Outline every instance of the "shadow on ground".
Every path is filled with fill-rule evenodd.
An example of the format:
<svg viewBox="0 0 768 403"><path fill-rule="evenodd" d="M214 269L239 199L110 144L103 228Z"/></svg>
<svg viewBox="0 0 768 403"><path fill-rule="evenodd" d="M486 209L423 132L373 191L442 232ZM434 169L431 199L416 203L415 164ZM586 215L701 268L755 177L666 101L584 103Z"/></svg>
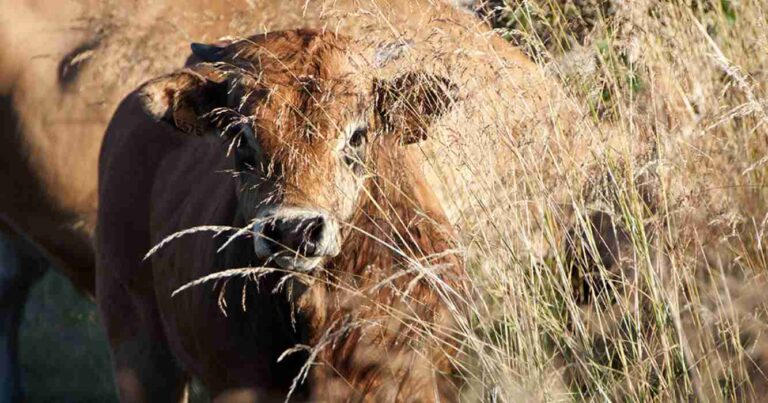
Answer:
<svg viewBox="0 0 768 403"><path fill-rule="evenodd" d="M110 359L105 334L101 326L95 305L73 288L69 281L53 270L48 270L44 277L32 288L26 307L20 333L20 356L22 375L28 402L116 402L110 366Z"/></svg>
<svg viewBox="0 0 768 403"><path fill-rule="evenodd" d="M20 356L22 375L28 403L52 402L105 403L118 402L114 389L107 341L95 304L76 290L67 279L54 270L49 270L32 289L25 310L20 332ZM210 401L202 384L194 382L191 388L190 401L200 403Z"/></svg>

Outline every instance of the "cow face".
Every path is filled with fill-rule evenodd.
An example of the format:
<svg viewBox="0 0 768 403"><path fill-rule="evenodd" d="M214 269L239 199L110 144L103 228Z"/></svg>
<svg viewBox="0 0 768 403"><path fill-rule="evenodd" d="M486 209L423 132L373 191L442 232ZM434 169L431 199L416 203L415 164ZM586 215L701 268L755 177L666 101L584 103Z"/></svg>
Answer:
<svg viewBox="0 0 768 403"><path fill-rule="evenodd" d="M359 200L364 194L365 179L373 174L369 163L382 144L410 144L425 138L428 125L447 108L450 84L446 79L420 72L410 72L391 80L374 79L361 53L352 51L346 39L329 33L300 30L260 35L224 46L193 45L194 55L205 62L150 82L141 89L147 111L188 133L197 135L218 134L226 139L235 162L241 212L254 226L256 254L267 261L291 270L310 270L327 258L339 254L342 238L341 226L352 217ZM386 136L400 141L382 141Z"/></svg>

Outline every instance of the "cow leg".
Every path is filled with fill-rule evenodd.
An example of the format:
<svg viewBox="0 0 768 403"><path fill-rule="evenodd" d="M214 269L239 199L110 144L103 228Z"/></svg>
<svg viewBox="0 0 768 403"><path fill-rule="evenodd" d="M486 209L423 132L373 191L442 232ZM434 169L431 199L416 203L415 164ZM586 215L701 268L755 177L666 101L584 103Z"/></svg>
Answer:
<svg viewBox="0 0 768 403"><path fill-rule="evenodd" d="M187 388L188 378L176 363L174 358L165 346L158 344L155 340L149 339L144 335L135 335L132 339L124 341L112 349L113 354L115 377L120 396L121 402L187 402Z"/></svg>
<svg viewBox="0 0 768 403"><path fill-rule="evenodd" d="M187 402L187 388L189 377L177 362L167 345L162 331L162 327L153 297L130 292L123 284L108 275L99 275L97 279L97 300L108 335L112 353L114 374L121 402Z"/></svg>
<svg viewBox="0 0 768 403"><path fill-rule="evenodd" d="M237 388L235 389L215 390L211 390L212 399L212 403L246 403L269 402L284 402L286 397L284 394L269 393L259 389L260 388ZM293 400L297 400L294 396Z"/></svg>
<svg viewBox="0 0 768 403"><path fill-rule="evenodd" d="M17 402L23 400L18 357L18 334L29 289L43 275L46 265L46 261L21 239L0 231L0 402Z"/></svg>

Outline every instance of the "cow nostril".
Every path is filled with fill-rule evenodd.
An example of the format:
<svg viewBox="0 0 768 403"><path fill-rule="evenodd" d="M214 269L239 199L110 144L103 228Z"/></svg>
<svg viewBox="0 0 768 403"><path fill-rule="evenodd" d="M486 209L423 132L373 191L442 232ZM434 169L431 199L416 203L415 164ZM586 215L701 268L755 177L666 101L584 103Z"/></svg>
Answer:
<svg viewBox="0 0 768 403"><path fill-rule="evenodd" d="M268 245L270 251L273 252L280 248L281 244L280 227L280 220L275 219L267 221L262 227L260 236L261 236L266 245Z"/></svg>
<svg viewBox="0 0 768 403"><path fill-rule="evenodd" d="M313 243L320 243L322 239L325 228L325 219L322 217L316 217L311 219L307 226L306 241Z"/></svg>
<svg viewBox="0 0 768 403"><path fill-rule="evenodd" d="M305 219L302 225L303 229L299 242L300 246L299 250L305 257L313 257L318 256L321 245L325 225L325 221L323 217L312 217L314 218Z"/></svg>
<svg viewBox="0 0 768 403"><path fill-rule="evenodd" d="M289 219L277 218L265 222L261 230L261 236L270 253L275 253L281 251L297 253L306 257L316 257L322 254L324 233L326 228L326 219L322 216L317 216L313 217L305 217Z"/></svg>

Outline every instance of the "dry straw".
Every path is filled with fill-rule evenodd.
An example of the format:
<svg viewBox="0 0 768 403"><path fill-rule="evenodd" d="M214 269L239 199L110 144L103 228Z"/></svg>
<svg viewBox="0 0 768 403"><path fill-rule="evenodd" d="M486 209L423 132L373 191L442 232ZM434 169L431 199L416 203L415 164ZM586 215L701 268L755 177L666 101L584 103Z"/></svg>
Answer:
<svg viewBox="0 0 768 403"><path fill-rule="evenodd" d="M532 57L549 81L563 87L565 95L547 93L543 102L532 102L536 94L511 92L514 71L499 67L498 82L474 82L471 74L451 71L450 58L473 54L473 49L435 48L430 63L464 78L462 93L485 93L493 102L473 103L466 100L443 121L431 143L423 147L424 169L456 224L476 299L465 302L471 318L458 320L462 353L455 362L466 382L464 399L490 401L758 401L768 396L768 322L764 236L768 222L766 195L768 140L765 128L768 10L762 1L582 1L513 0L489 3L497 29ZM433 274L441 269L414 259L410 269L437 290L447 304L455 304L454 293ZM244 268L222 272L194 281L175 291L232 276L260 276L273 268ZM179 232L155 246L148 256L177 237L199 231L257 236L241 229L206 227ZM436 326L423 326L418 334L429 335L447 331ZM618 246L608 259L603 251L607 242L615 240ZM602 231L595 231L595 216L608 221ZM509 107L519 111L521 119L506 119ZM339 282L332 285L354 292L354 285ZM296 350L316 351L317 346L296 346ZM392 240L380 239L381 247L392 247ZM408 290L397 290L401 298L408 299ZM333 342L335 336L326 334L322 342ZM342 329L371 324L348 323ZM299 281L316 282L307 274ZM405 313L391 311L396 319Z"/></svg>

